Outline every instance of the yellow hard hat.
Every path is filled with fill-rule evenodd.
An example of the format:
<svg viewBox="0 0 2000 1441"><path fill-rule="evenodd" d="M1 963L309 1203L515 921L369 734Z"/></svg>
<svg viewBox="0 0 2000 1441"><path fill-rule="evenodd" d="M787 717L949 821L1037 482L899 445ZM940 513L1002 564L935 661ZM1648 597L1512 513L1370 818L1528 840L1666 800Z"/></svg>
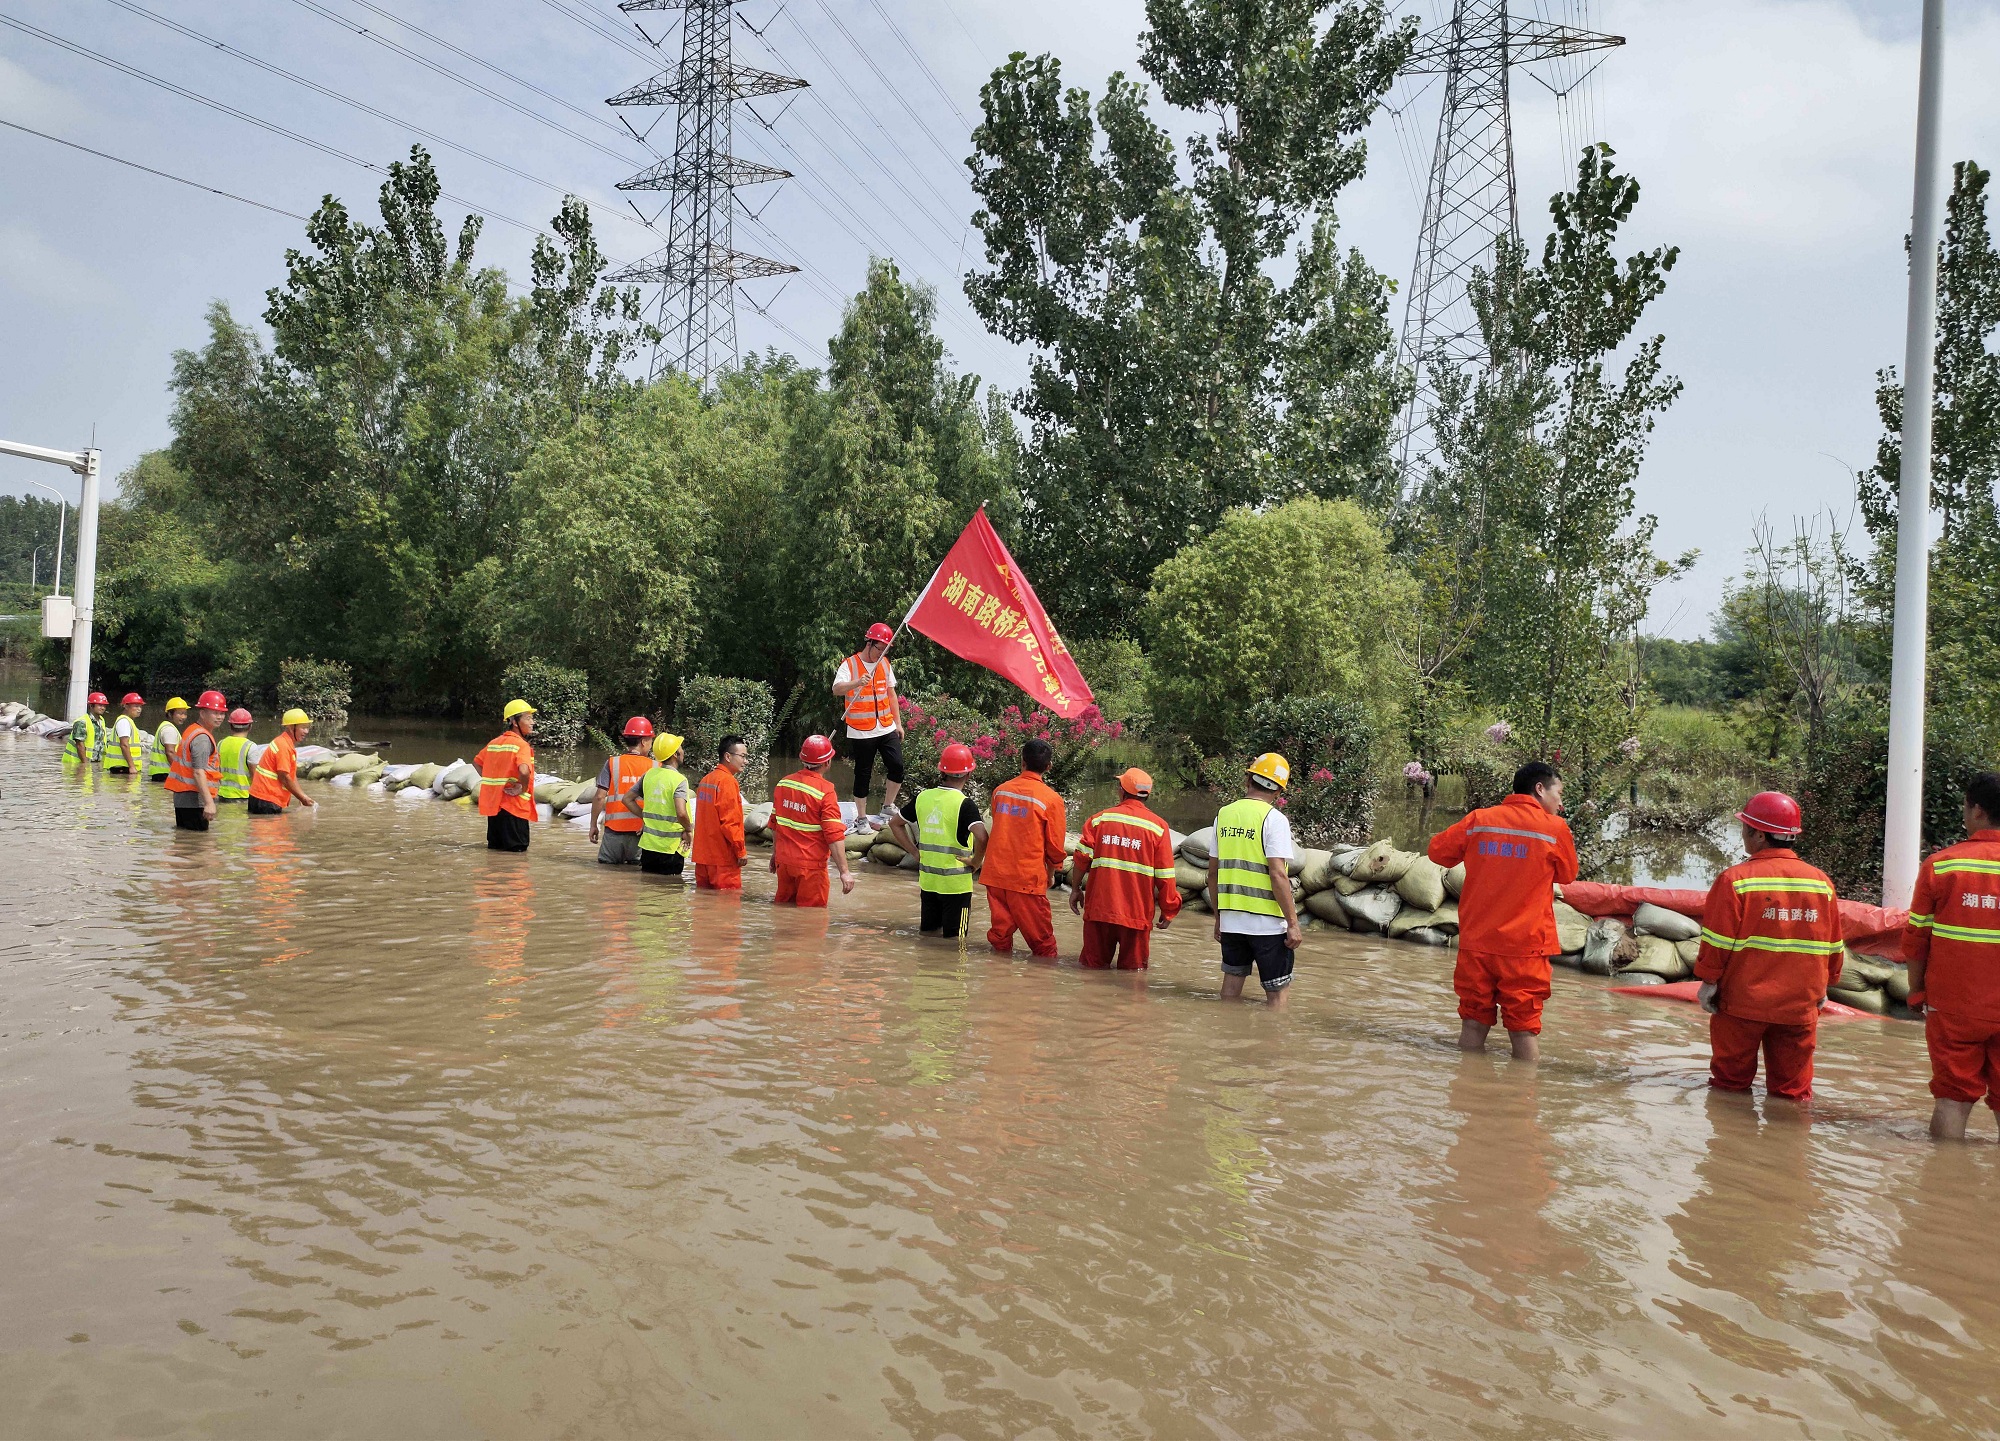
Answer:
<svg viewBox="0 0 2000 1441"><path fill-rule="evenodd" d="M523 699L515 699L508 702L503 709L503 721L510 721L522 714L535 714L537 709Z"/></svg>
<svg viewBox="0 0 2000 1441"><path fill-rule="evenodd" d="M175 696L166 701L165 710L169 712L190 709L189 704L183 697Z"/></svg>
<svg viewBox="0 0 2000 1441"><path fill-rule="evenodd" d="M280 727L290 727L296 725L310 725L312 721L310 716L303 710L299 708L293 708L286 711L281 718Z"/></svg>
<svg viewBox="0 0 2000 1441"><path fill-rule="evenodd" d="M656 762L665 763L685 746L685 737L662 731L655 737L652 748L652 755Z"/></svg>
<svg viewBox="0 0 2000 1441"><path fill-rule="evenodd" d="M1248 768L1248 774L1268 782L1273 789L1283 790L1288 786L1290 770L1289 764L1283 756L1274 752L1267 752L1257 757Z"/></svg>

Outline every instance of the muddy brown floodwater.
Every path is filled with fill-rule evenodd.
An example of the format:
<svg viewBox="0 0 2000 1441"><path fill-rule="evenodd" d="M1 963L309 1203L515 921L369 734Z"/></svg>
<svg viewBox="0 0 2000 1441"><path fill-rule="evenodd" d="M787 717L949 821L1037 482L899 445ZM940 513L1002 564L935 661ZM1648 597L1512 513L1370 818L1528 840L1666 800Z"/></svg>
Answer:
<svg viewBox="0 0 2000 1441"><path fill-rule="evenodd" d="M1455 1054L1447 952L1314 934L1288 1010L1219 1003L1204 917L1175 926L1141 979L969 954L916 938L911 877L873 867L829 913L774 912L761 869L740 901L597 867L583 836L543 826L527 858L490 855L467 808L322 788L320 813L177 835L158 787L65 777L52 744L0 738L0 1176L0 1432L10 1436L1268 1437L1286 1435L1938 1436L1999 1427L2000 1257L1992 1236L2000 1147L1932 1148L1920 1028L1870 1019L1826 1028L1816 1111L1710 1101L1698 1014L1558 970L1541 1067Z"/></svg>

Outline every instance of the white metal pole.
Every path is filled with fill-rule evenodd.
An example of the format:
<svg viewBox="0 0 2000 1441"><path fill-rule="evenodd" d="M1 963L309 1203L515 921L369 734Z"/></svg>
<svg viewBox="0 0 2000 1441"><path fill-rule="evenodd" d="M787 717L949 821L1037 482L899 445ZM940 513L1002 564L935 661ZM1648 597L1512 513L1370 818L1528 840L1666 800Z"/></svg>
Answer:
<svg viewBox="0 0 2000 1441"><path fill-rule="evenodd" d="M1883 903L1892 907L1907 903L1920 862L1925 730L1928 575L1928 521L1932 460L1932 431L1939 227L1939 138L1943 59L1944 0L1923 0L1916 154L1910 260L1903 413L1883 878Z"/></svg>
<svg viewBox="0 0 2000 1441"><path fill-rule="evenodd" d="M65 544L67 504L66 497L52 487L42 482L31 480L23 482L31 487L41 489L57 499L59 506L59 529L55 560L55 570L54 593L60 594L62 560Z"/></svg>
<svg viewBox="0 0 2000 1441"><path fill-rule="evenodd" d="M85 714L85 699L88 692L94 615L94 596L100 480L100 452L94 447L82 453L78 556L73 578L74 617L68 699L68 718L73 720Z"/></svg>

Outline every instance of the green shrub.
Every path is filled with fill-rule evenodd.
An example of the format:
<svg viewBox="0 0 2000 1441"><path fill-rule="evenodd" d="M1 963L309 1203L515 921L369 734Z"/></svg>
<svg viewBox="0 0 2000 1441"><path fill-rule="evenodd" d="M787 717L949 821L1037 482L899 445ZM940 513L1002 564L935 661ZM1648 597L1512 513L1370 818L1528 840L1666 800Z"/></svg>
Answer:
<svg viewBox="0 0 2000 1441"><path fill-rule="evenodd" d="M1126 636L1080 641L1072 647L1073 657L1092 690L1100 715L1108 723L1143 732L1149 726L1150 710L1147 693L1150 670L1147 656L1137 641Z"/></svg>
<svg viewBox="0 0 2000 1441"><path fill-rule="evenodd" d="M536 739L548 748L557 752L574 749L583 738L589 703L589 679L586 673L533 658L510 666L502 675L502 689L506 699L522 698L535 708Z"/></svg>
<svg viewBox="0 0 2000 1441"><path fill-rule="evenodd" d="M330 738L346 732L348 719L348 707L351 702L351 670L345 663L308 659L287 659L280 663L276 700L280 711L296 707L311 715L317 734Z"/></svg>
<svg viewBox="0 0 2000 1441"><path fill-rule="evenodd" d="M687 737L690 763L700 769L714 764L721 736L733 733L744 736L750 760L740 780L746 791L761 792L767 780L774 725L775 698L770 687L761 680L698 674L683 685L675 711L677 728Z"/></svg>
<svg viewBox="0 0 2000 1441"><path fill-rule="evenodd" d="M974 790L981 797L1021 772L1020 750L1027 741L1038 738L1048 741L1055 752L1044 782L1075 805L1103 748L1123 735L1122 725L1106 721L1095 706L1087 707L1077 718L1066 720L1043 708L1008 705L992 720L953 696L906 698L902 703L906 727L905 746L906 784L917 789L939 783L942 748L954 742L968 745L975 757Z"/></svg>
<svg viewBox="0 0 2000 1441"><path fill-rule="evenodd" d="M1761 767L1730 719L1716 712L1688 706L1660 706L1642 718L1635 769L1639 802L1630 815L1634 827L1697 830L1733 813L1758 785Z"/></svg>
<svg viewBox="0 0 2000 1441"><path fill-rule="evenodd" d="M1339 843L1364 843L1371 837L1377 794L1377 772L1372 760L1375 731L1365 707L1357 701L1328 696L1299 695L1262 700L1249 712L1247 742L1240 766L1267 750L1284 754L1291 767L1291 782L1282 803L1299 844L1323 847ZM1229 791L1240 787L1240 772L1226 778Z"/></svg>

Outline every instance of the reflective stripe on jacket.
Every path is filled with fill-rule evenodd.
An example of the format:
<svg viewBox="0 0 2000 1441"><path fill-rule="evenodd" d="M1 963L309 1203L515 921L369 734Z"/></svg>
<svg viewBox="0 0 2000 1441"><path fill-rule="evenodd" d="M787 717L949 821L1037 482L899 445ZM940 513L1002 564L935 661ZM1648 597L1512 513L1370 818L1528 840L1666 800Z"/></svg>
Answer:
<svg viewBox="0 0 2000 1441"><path fill-rule="evenodd" d="M65 747L65 758L85 763L96 763L102 760L107 728L102 722L87 713L74 722ZM80 728L82 736L77 736Z"/></svg>
<svg viewBox="0 0 2000 1441"><path fill-rule="evenodd" d="M1246 796L1224 807L1216 816L1217 909L1281 917L1285 914L1274 892L1262 838L1265 818L1273 808L1268 802Z"/></svg>
<svg viewBox="0 0 2000 1441"><path fill-rule="evenodd" d="M1822 871L1799 859L1789 847L1773 846L1724 871L1712 885L1704 907L1700 950L1694 971L1698 979L1719 984L1717 1002L1721 1013L1745 1020L1788 1025L1812 1024L1829 987L1840 975L1844 962L1843 930L1834 886Z"/></svg>
<svg viewBox="0 0 2000 1441"><path fill-rule="evenodd" d="M626 833L640 832L643 828L643 820L624 799L634 785L653 769L654 763L649 755L628 753L612 755L608 761L612 786L603 808L602 817L604 827L615 832Z"/></svg>
<svg viewBox="0 0 2000 1441"><path fill-rule="evenodd" d="M1907 960L1924 960L1923 997L1925 1004L1950 1018L2000 1024L2000 830L1982 830L1924 860L1914 887L1902 951Z"/></svg>
<svg viewBox="0 0 2000 1441"><path fill-rule="evenodd" d="M853 676L865 679L845 697L844 723L852 731L867 734L892 728L896 720L889 681L890 667L886 656L871 668L858 653L849 658L847 664Z"/></svg>
<svg viewBox="0 0 2000 1441"><path fill-rule="evenodd" d="M291 794L284 777L297 775L296 745L289 731L281 731L256 760L250 783L249 796L283 808L289 804Z"/></svg>
<svg viewBox="0 0 2000 1441"><path fill-rule="evenodd" d="M846 832L835 787L822 776L802 769L779 781L773 792L773 820L774 860L779 870L824 872L832 847L843 844Z"/></svg>
<svg viewBox="0 0 2000 1441"><path fill-rule="evenodd" d="M966 795L955 787L939 786L921 792L916 801L919 850L920 890L943 895L970 895L974 885L970 862L972 851L970 843L959 843L957 832Z"/></svg>
<svg viewBox="0 0 2000 1441"><path fill-rule="evenodd" d="M1063 799L1034 772L1024 772L993 791L987 845L980 877L986 887L1044 896L1049 890L1052 869L1061 865L1065 857L1066 809Z"/></svg>
<svg viewBox="0 0 2000 1441"><path fill-rule="evenodd" d="M502 812L530 821L538 818L533 795L534 754L531 742L512 729L502 733L478 752L474 761L481 777L478 804L479 813L489 818ZM510 795L504 791L508 783L519 779L524 787L521 793Z"/></svg>
<svg viewBox="0 0 2000 1441"><path fill-rule="evenodd" d="M688 787L687 779L672 767L658 763L641 775L642 831L639 846L641 850L668 855L682 854L685 843L685 832L675 805L675 795Z"/></svg>
<svg viewBox="0 0 2000 1441"><path fill-rule="evenodd" d="M247 736L233 734L222 739L217 748L219 771L218 799L227 800L242 800L250 795L250 765L248 753L250 743Z"/></svg>
<svg viewBox="0 0 2000 1441"><path fill-rule="evenodd" d="M697 791L694 815L695 826L692 859L698 865L736 866L747 854L743 823L743 810L740 787L733 773L726 766L718 765L701 782Z"/></svg>
<svg viewBox="0 0 2000 1441"><path fill-rule="evenodd" d="M197 736L207 737L210 742L210 752L203 769L212 796L219 792L220 778L218 754L213 735L200 723L191 723L181 734L180 742L169 761L166 789L175 792L194 792L198 790L189 751L193 739Z"/></svg>
<svg viewBox="0 0 2000 1441"><path fill-rule="evenodd" d="M1174 881L1173 847L1166 823L1139 799L1128 798L1115 807L1095 814L1086 822L1076 850L1077 871L1085 876L1084 919L1133 929L1152 926L1156 905L1160 916L1170 921L1181 909L1181 895Z"/></svg>

